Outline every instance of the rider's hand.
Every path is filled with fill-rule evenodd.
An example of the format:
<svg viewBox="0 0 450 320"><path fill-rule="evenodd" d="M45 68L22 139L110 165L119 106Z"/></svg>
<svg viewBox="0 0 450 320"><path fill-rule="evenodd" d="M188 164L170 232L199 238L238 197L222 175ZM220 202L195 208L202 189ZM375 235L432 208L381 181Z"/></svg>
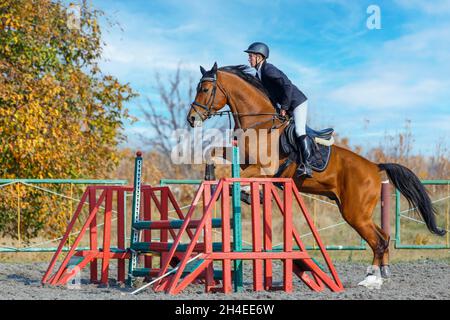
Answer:
<svg viewBox="0 0 450 320"><path fill-rule="evenodd" d="M286 116L286 110L282 109L280 111L280 115L284 117Z"/></svg>

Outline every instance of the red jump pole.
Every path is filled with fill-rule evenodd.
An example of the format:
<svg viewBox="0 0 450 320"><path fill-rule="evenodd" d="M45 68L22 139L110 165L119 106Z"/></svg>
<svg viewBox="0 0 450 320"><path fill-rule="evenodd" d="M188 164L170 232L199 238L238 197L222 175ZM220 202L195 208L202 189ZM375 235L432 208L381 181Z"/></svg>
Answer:
<svg viewBox="0 0 450 320"><path fill-rule="evenodd" d="M94 216L90 225L89 228L90 250L94 251L98 250L97 227L97 223L96 216ZM98 283L98 264L96 258L91 261L90 266L90 283ZM95 208L96 204L96 188L89 188L89 210L90 214Z"/></svg>
<svg viewBox="0 0 450 320"><path fill-rule="evenodd" d="M125 196L125 192L123 188L119 188L117 194L117 241L118 249L125 250L125 232L124 228L125 220L125 200L126 202ZM124 283L125 281L125 259L118 259L118 281Z"/></svg>
<svg viewBox="0 0 450 320"><path fill-rule="evenodd" d="M111 240L111 228L112 212L113 192L112 187L108 187L104 189L106 189L105 205L104 217L103 236L103 253L101 279L101 284L107 284L108 282L110 256Z"/></svg>
<svg viewBox="0 0 450 320"><path fill-rule="evenodd" d="M230 216L230 206L229 183L225 183L222 192L221 206L222 218L222 251L225 253L231 253L231 239ZM231 260L227 258L222 260L223 266L222 270L223 278L223 290L225 294L231 293L232 289L231 264Z"/></svg>
<svg viewBox="0 0 450 320"><path fill-rule="evenodd" d="M264 242L264 251L272 251L272 196L271 191L270 184L265 183L263 186L264 193L263 204L263 211L264 221L263 225L264 231L263 230ZM272 287L273 274L272 269L272 260L268 259L264 259L264 286L265 290L270 290Z"/></svg>
<svg viewBox="0 0 450 320"><path fill-rule="evenodd" d="M162 189L160 193L160 219L163 220L169 220L168 195L168 190L166 189ZM166 252L162 252L160 256L160 269L162 269L164 265L165 265L171 262L169 261L168 260L168 255ZM160 232L160 241L163 242L168 242L169 238L169 233L167 229L161 229Z"/></svg>
<svg viewBox="0 0 450 320"><path fill-rule="evenodd" d="M260 204L259 183L255 182L256 183L251 183L251 204L252 226L252 240L253 252L262 252L261 220L260 222ZM262 291L264 286L263 279L263 260L254 258L253 261L253 287L254 291Z"/></svg>
<svg viewBox="0 0 450 320"><path fill-rule="evenodd" d="M145 221L151 221L152 217L151 208L151 195L150 190L143 189L142 191L143 207L143 216ZM144 242L151 243L152 241L152 230L149 229L144 231ZM151 269L152 267L152 256L150 255L145 255L144 260L144 264L145 268L147 268Z"/></svg>
<svg viewBox="0 0 450 320"><path fill-rule="evenodd" d="M284 241L284 252L291 253L293 245L293 238L292 209L293 199L292 182L286 182L284 185L284 235L283 233ZM293 292L293 258L288 258L284 260L283 268L284 288L283 288L285 292Z"/></svg>
<svg viewBox="0 0 450 320"><path fill-rule="evenodd" d="M212 228L212 220L208 218L205 223L203 239L204 245L204 253L213 253L213 248L212 241L213 243ZM203 196L203 206L204 210L208 210L207 207L209 208L209 212L204 211L203 215L207 215L212 218L212 207L208 205L211 199L211 195L212 191L211 189L211 185L205 185ZM214 286L214 272L213 265L211 262L206 269L205 282L205 291L209 293Z"/></svg>

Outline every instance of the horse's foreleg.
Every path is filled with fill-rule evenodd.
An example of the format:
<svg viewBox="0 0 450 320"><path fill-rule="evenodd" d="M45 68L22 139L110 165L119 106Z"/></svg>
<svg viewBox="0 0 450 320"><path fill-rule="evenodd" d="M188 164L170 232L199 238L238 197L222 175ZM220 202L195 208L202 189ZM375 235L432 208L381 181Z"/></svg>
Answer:
<svg viewBox="0 0 450 320"><path fill-rule="evenodd" d="M261 175L260 169L259 166L253 165L246 167L240 174L241 179L242 178L254 178L263 177L266 175ZM248 204L251 204L250 186L251 185L247 184L245 185L241 185L241 200ZM263 200L262 194L260 197L261 201Z"/></svg>
<svg viewBox="0 0 450 320"><path fill-rule="evenodd" d="M211 164L209 163L222 164L231 163L232 159L231 147L222 147L212 146L205 150L205 155L206 163Z"/></svg>
<svg viewBox="0 0 450 320"><path fill-rule="evenodd" d="M263 171L262 173L260 166L256 165L250 165L240 172L240 176L243 178L251 178L266 177L266 173L265 175Z"/></svg>

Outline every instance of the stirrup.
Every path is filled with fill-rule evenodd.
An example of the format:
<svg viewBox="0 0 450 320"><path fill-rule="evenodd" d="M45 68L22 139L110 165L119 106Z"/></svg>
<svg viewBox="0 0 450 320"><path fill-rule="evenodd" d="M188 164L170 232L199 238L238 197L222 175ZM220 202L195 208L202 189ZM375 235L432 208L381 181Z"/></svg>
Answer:
<svg viewBox="0 0 450 320"><path fill-rule="evenodd" d="M303 177L303 176L307 178L313 178L312 173L313 175L311 167L308 167L304 164L302 163L297 167L296 172L296 176L299 177Z"/></svg>

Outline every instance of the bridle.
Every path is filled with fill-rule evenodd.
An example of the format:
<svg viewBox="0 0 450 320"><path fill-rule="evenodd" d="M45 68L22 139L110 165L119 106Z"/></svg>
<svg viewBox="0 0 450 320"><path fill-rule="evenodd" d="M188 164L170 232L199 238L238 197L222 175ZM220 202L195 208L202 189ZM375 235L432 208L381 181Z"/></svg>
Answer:
<svg viewBox="0 0 450 320"><path fill-rule="evenodd" d="M271 119L264 121L258 122L250 127L244 129L256 128L256 126L272 121L273 123L271 129L277 129L281 127L289 121L287 118L277 113L234 113L230 110L220 111L214 111L212 110L214 102L216 96L217 88L224 94L228 102L229 100L228 96L226 92L219 84L216 77L215 73L213 77L209 76L202 77L199 82L197 86L197 93L199 92L202 83L207 81L213 83L213 86L211 94L206 104L200 104L195 100L191 103L191 107L200 117L204 121L214 116L221 116L228 113L230 128L231 130L231 122L230 115L236 116L238 128L242 129L242 126L240 122L240 116L251 116L272 115ZM202 114L198 111L197 107L202 109L206 111L206 115ZM281 121L281 124L277 125L275 124L275 120Z"/></svg>
<svg viewBox="0 0 450 320"><path fill-rule="evenodd" d="M218 87L222 92L226 96L227 96L224 90L219 86L217 82L216 76L214 73L214 77L209 77L209 76L201 78L199 83L197 86L197 93L198 93L200 89L203 82L212 82L213 84L212 92L206 104L202 104L198 103L195 99L191 104L191 106L194 110L200 117L203 121L210 118L220 112L216 112L212 111L214 101L216 96L217 88ZM197 106L205 111L206 111L206 117L203 119L204 115L203 113L203 115L198 111Z"/></svg>

